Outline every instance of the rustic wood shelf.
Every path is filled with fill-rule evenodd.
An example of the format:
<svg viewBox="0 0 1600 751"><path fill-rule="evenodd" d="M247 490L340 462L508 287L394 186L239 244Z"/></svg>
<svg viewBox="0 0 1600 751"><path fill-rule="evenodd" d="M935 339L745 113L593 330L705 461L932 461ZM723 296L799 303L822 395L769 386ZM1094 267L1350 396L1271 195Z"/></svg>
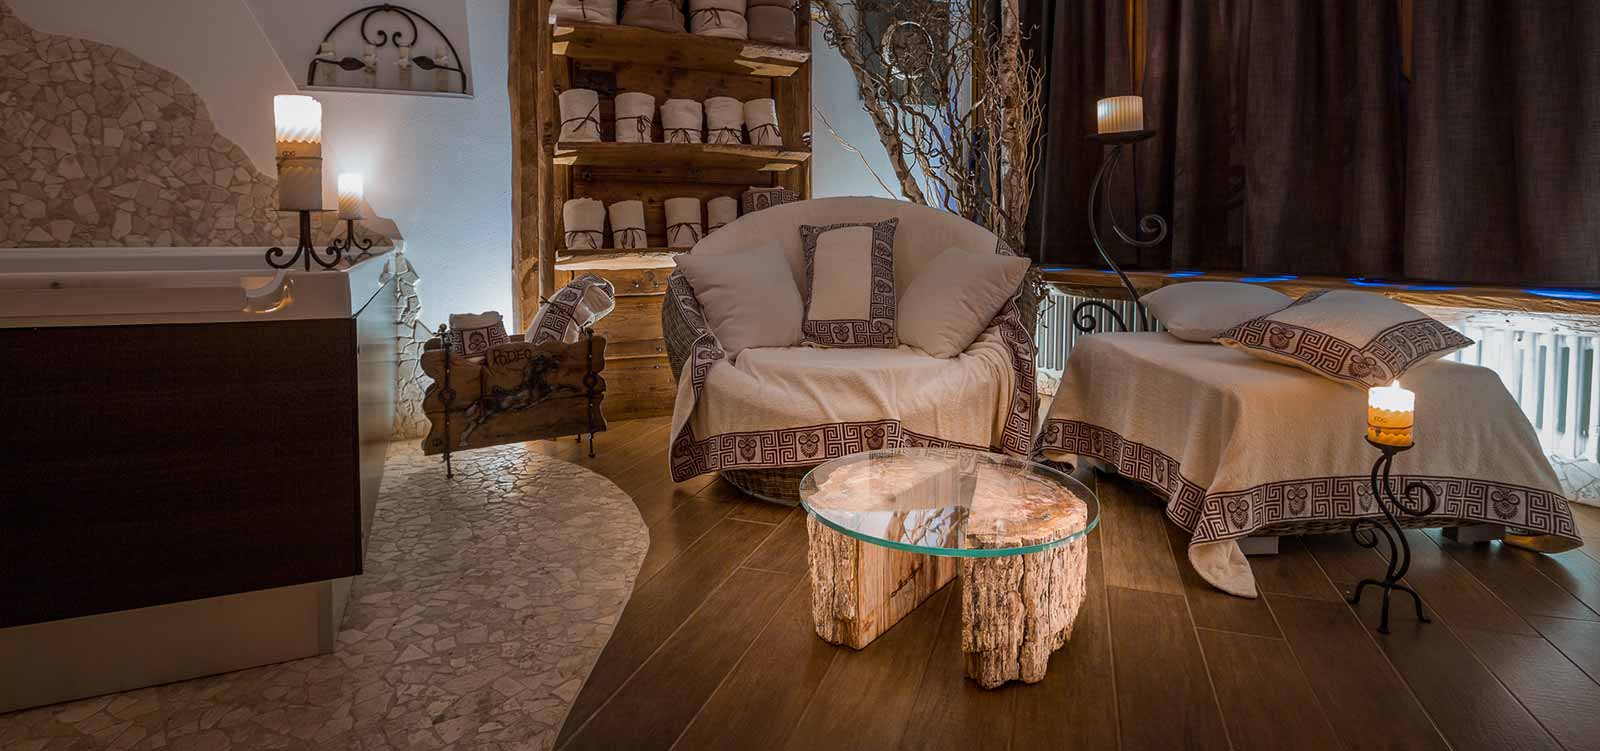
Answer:
<svg viewBox="0 0 1600 751"><path fill-rule="evenodd" d="M773 172L785 172L806 163L810 158L810 152L767 146L712 144L591 142L587 143L560 143L555 146L552 156L554 164L565 166L639 167L664 165L686 169L709 168L729 168Z"/></svg>
<svg viewBox="0 0 1600 751"><path fill-rule="evenodd" d="M670 268L675 267L674 256L688 252L689 248L654 248L632 249L603 248L599 249L563 249L558 252L556 270L572 271L597 269Z"/></svg>
<svg viewBox="0 0 1600 751"><path fill-rule="evenodd" d="M728 39L685 33L673 33L628 26L557 22L552 27L551 49L552 55L574 59L629 63L642 63L668 67L778 78L793 76L811 57L808 49L760 42Z"/></svg>

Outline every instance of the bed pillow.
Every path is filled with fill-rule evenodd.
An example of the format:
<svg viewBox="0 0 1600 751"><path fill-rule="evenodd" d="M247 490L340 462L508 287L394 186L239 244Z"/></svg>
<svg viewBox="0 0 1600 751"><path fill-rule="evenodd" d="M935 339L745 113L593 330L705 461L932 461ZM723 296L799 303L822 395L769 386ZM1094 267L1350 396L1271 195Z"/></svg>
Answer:
<svg viewBox="0 0 1600 751"><path fill-rule="evenodd" d="M1173 284L1144 295L1140 300L1154 318L1161 322L1164 328L1175 337L1189 342L1211 342L1222 332L1244 322L1282 310L1295 301L1292 297L1264 286L1237 282L1220 282L1202 281Z"/></svg>
<svg viewBox="0 0 1600 751"><path fill-rule="evenodd" d="M708 255L687 254L677 256L676 265L690 284L704 312L709 326L731 362L746 348L796 346L799 342L803 309L801 297L780 244L775 243L735 253Z"/></svg>
<svg viewBox="0 0 1600 751"><path fill-rule="evenodd" d="M804 225L800 229L804 250L805 280L802 295L805 310L801 330L801 342L809 346L833 348L893 348L898 347L893 245L898 219L889 219L875 223L846 223L823 226Z"/></svg>
<svg viewBox="0 0 1600 751"><path fill-rule="evenodd" d="M1471 340L1410 306L1377 294L1348 290L1326 290L1309 293L1282 310L1247 321L1218 335L1216 342L1267 360L1291 365L1358 388L1385 385L1399 378L1405 371L1472 344Z"/></svg>
<svg viewBox="0 0 1600 751"><path fill-rule="evenodd" d="M1002 306L1016 294L1030 266L1029 259L989 252L979 253L951 247L934 258L909 285L898 303L897 335L902 342L919 348L936 357L949 358L965 352L989 325Z"/></svg>

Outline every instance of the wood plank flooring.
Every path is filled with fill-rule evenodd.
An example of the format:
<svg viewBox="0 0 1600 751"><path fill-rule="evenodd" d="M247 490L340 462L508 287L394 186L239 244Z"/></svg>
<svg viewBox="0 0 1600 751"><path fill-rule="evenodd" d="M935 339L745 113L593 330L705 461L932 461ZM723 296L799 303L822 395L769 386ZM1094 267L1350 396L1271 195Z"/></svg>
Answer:
<svg viewBox="0 0 1600 751"><path fill-rule="evenodd" d="M1354 609L1342 600L1352 581L1381 572L1382 558L1339 535L1284 539L1278 556L1251 559L1263 597L1247 601L1214 591L1194 574L1186 559L1187 535L1164 519L1153 497L1121 479L1100 477L1095 485L1105 511L1100 529L1090 536L1089 595L1068 645L1054 656L1045 681L986 692L961 676L959 581L941 591L864 651L826 645L812 632L803 512L745 498L715 475L673 484L666 469L667 420L619 422L598 438L596 459L573 441L539 442L539 450L588 466L630 492L651 532L651 546L630 603L567 719L557 749L1272 749L1600 749L1600 546L1547 557L1494 544L1458 545L1429 530L1409 533L1415 556L1408 582L1422 593L1432 624L1418 623L1407 601L1397 599L1389 636L1375 633L1376 596ZM1575 507L1584 533L1600 539L1600 508Z"/></svg>

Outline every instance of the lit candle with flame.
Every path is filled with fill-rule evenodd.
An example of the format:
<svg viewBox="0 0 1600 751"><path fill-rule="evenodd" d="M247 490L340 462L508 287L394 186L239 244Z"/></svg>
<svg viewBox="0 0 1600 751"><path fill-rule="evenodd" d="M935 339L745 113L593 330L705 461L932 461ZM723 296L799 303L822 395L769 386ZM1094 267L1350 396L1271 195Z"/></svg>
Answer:
<svg viewBox="0 0 1600 751"><path fill-rule="evenodd" d="M342 220L358 220L363 218L362 207L364 199L364 179L362 174L356 173L340 173L337 180L338 218Z"/></svg>
<svg viewBox="0 0 1600 751"><path fill-rule="evenodd" d="M277 95L274 100L276 155L279 178L279 208L285 211L322 211L322 177L321 166L322 110L321 103L309 96L297 95Z"/></svg>
<svg viewBox="0 0 1600 751"><path fill-rule="evenodd" d="M1372 387L1369 391L1367 438L1375 443L1402 448L1412 446L1415 411L1415 394L1401 386L1396 380L1391 386Z"/></svg>
<svg viewBox="0 0 1600 751"><path fill-rule="evenodd" d="M1106 134L1144 130L1143 100L1141 96L1117 96L1098 100L1096 109L1098 134Z"/></svg>

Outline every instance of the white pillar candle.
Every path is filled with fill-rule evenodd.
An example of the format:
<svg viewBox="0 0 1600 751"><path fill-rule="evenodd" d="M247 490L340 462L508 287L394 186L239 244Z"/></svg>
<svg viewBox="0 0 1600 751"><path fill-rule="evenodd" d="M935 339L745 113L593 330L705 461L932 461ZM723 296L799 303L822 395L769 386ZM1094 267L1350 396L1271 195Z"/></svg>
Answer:
<svg viewBox="0 0 1600 751"><path fill-rule="evenodd" d="M643 249L649 246L646 232L643 202L638 200L614 202L607 207L613 236L613 247L621 249Z"/></svg>
<svg viewBox="0 0 1600 751"><path fill-rule="evenodd" d="M1097 103L1097 118L1098 134L1108 134L1144 130L1143 102L1141 96L1117 96L1101 99Z"/></svg>
<svg viewBox="0 0 1600 751"><path fill-rule="evenodd" d="M563 229L566 248L570 250L593 249L602 248L604 241L604 225L606 214L604 204L598 200L586 198L570 199L563 206Z"/></svg>
<svg viewBox="0 0 1600 751"><path fill-rule="evenodd" d="M358 173L340 173L337 178L338 218L342 220L358 220L363 218L362 207L364 200L364 177Z"/></svg>
<svg viewBox="0 0 1600 751"><path fill-rule="evenodd" d="M1369 388L1368 419L1367 435L1370 441L1390 446L1405 447L1412 446L1415 411L1415 393L1401 387L1397 380L1392 385Z"/></svg>
<svg viewBox="0 0 1600 751"><path fill-rule="evenodd" d="M689 0L689 28L695 34L735 39L746 39L748 32L747 22L745 18L746 0Z"/></svg>
<svg viewBox="0 0 1600 751"><path fill-rule="evenodd" d="M735 220L738 216L738 201L732 197L720 196L707 201L707 233L714 232L723 226Z"/></svg>
<svg viewBox="0 0 1600 751"><path fill-rule="evenodd" d="M616 142L639 143L648 143L654 141L652 128L655 112L655 98L651 94L636 92L625 92L615 96L615 138Z"/></svg>
<svg viewBox="0 0 1600 751"><path fill-rule="evenodd" d="M321 141L322 137L322 110L320 102L306 95L279 95L274 98L275 131L277 164L279 179L279 209L286 211L321 211L322 205Z"/></svg>
<svg viewBox="0 0 1600 751"><path fill-rule="evenodd" d="M706 142L714 144L742 144L744 140L743 134L745 117L742 103L738 100L730 97L711 97L704 101L704 113L706 124Z"/></svg>
<svg viewBox="0 0 1600 751"><path fill-rule="evenodd" d="M770 98L764 98L744 102L744 115L745 123L750 133L750 142L755 145L770 146L783 146L783 140L779 129L775 101Z"/></svg>
<svg viewBox="0 0 1600 751"><path fill-rule="evenodd" d="M598 95L595 91L586 89L569 89L559 94L559 106L561 119L559 141L564 143L581 142L597 142L601 140L598 104Z"/></svg>
<svg viewBox="0 0 1600 751"><path fill-rule="evenodd" d="M689 197L666 199L665 206L668 246L675 248L691 248L703 237L703 226L701 216L701 204L699 198Z"/></svg>
<svg viewBox="0 0 1600 751"><path fill-rule="evenodd" d="M665 143L702 143L703 118L702 105L698 101L683 99L669 99L661 105L661 120Z"/></svg>

